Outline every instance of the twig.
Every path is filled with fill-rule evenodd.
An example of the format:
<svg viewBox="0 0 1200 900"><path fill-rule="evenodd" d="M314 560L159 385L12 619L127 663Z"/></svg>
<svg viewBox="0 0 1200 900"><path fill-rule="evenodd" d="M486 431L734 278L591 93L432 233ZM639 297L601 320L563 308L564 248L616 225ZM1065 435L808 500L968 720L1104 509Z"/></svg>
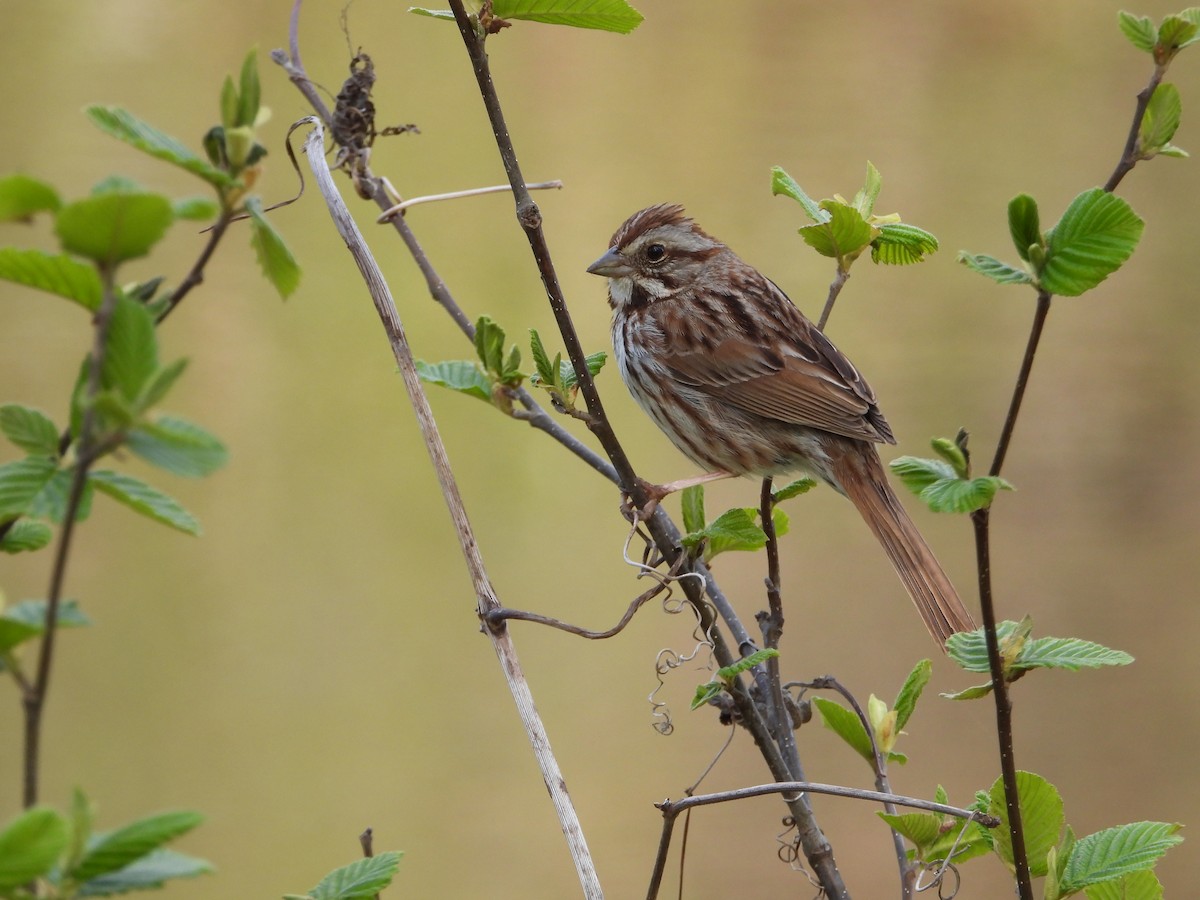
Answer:
<svg viewBox="0 0 1200 900"><path fill-rule="evenodd" d="M834 306L836 300L850 275L850 270L839 265L834 279L831 283L826 302L817 325L818 330L824 331Z"/></svg>
<svg viewBox="0 0 1200 900"><path fill-rule="evenodd" d="M318 119L310 117L302 121L313 126L304 144L305 154L338 231L351 252L370 291L400 371L445 499L475 592L480 617L501 606L488 577L436 424L416 371L415 363L399 316L384 278L336 189L323 150L324 131ZM603 892L576 813L520 665L509 631L489 627L486 631L499 658L569 846L586 897L602 898Z"/></svg>
<svg viewBox="0 0 1200 900"><path fill-rule="evenodd" d="M192 289L203 282L205 268L232 220L230 211L223 206L217 222L210 228L208 240L200 255L188 273L172 293L164 309L158 314L155 324L161 324L182 301Z"/></svg>
<svg viewBox="0 0 1200 900"><path fill-rule="evenodd" d="M359 840L364 858L371 858L374 856L373 845L373 828L367 827L359 836ZM373 895L373 900L379 900L380 895L377 893Z"/></svg>
<svg viewBox="0 0 1200 900"><path fill-rule="evenodd" d="M977 822L985 827L994 828L1000 824L999 820L987 814L912 797L835 785L800 781L761 785L655 804L664 814L663 829L647 896L648 900L656 898L660 889L675 820L681 813L696 807L740 800L777 793L783 794L816 793L874 802L883 802L942 814Z"/></svg>
<svg viewBox="0 0 1200 900"><path fill-rule="evenodd" d="M1168 64L1157 64L1147 85L1137 95L1133 119L1120 160L1104 186L1104 191L1113 192L1125 176L1142 158L1138 152L1138 145L1141 123L1152 96L1165 75Z"/></svg>
<svg viewBox="0 0 1200 900"><path fill-rule="evenodd" d="M487 624L495 627L508 620L528 621L565 631L588 639L597 640L613 637L625 628L639 609L652 598L668 588L666 581L655 584L632 601L626 612L615 626L603 631L593 631L550 617L526 611L500 607L489 611L486 617Z"/></svg>
<svg viewBox="0 0 1200 900"><path fill-rule="evenodd" d="M512 187L508 184L468 189L438 194L421 196L399 202L385 210L377 219L377 223L384 223L411 207L419 204L464 198L511 191ZM563 183L559 180L535 183L526 185L528 190L562 189Z"/></svg>

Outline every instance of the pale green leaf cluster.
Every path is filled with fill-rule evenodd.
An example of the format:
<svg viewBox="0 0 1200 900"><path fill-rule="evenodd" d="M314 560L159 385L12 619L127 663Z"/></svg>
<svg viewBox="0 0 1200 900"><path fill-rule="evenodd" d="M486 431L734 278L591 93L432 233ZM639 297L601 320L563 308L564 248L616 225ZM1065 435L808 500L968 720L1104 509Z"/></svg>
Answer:
<svg viewBox="0 0 1200 900"><path fill-rule="evenodd" d="M913 812L900 814L880 812L879 817L914 846L908 852L909 859L930 866L949 860L957 866L970 859L988 853L992 848L991 838L986 829L974 821L960 819L938 813ZM948 804L948 795L940 784L935 793L935 803Z"/></svg>
<svg viewBox="0 0 1200 900"><path fill-rule="evenodd" d="M1023 265L1015 266L983 254L960 253L959 262L999 283L1024 283L1053 295L1078 296L1096 287L1123 264L1133 253L1140 239L1144 224L1125 200L1100 188L1094 188L1077 195L1054 227L1044 232L1040 231L1037 203L1027 195L1018 195L1008 204L1009 226L1014 245Z"/></svg>
<svg viewBox="0 0 1200 900"><path fill-rule="evenodd" d="M757 508L735 508L727 510L710 523L705 521L703 485L696 485L683 490L684 525L688 532L680 541L691 553L702 554L706 564L721 553L731 551L755 551L766 547L767 537L761 525L761 511ZM780 508L772 510L772 519L776 536L787 534L790 520ZM797 489L786 496L802 493L804 489Z"/></svg>
<svg viewBox="0 0 1200 900"><path fill-rule="evenodd" d="M778 650L768 648L758 650L731 665L717 669L716 678L697 687L690 707L693 711L704 705L721 693L729 689L741 674L780 655Z"/></svg>
<svg viewBox="0 0 1200 900"><path fill-rule="evenodd" d="M930 509L936 512L966 513L989 506L999 490L1014 490L1007 480L994 476L971 477L967 456L958 442L943 438L934 438L930 444L941 459L933 459L904 456L892 461L890 465L908 489L922 499ZM965 441L965 435L959 439Z"/></svg>
<svg viewBox="0 0 1200 900"><path fill-rule="evenodd" d="M549 358L538 332L530 329L531 351L536 370L530 377L530 384L545 390L550 394L552 402L557 409L574 409L579 386L577 373L569 360L563 360L561 352L555 354L553 361ZM596 376L607 361L607 354L601 351L587 356L584 361L591 376Z"/></svg>
<svg viewBox="0 0 1200 900"><path fill-rule="evenodd" d="M927 658L917 663L910 672L890 709L884 701L872 694L868 701L866 713L867 723L863 723L857 713L828 698L815 697L812 704L821 714L824 725L840 737L874 769L876 761L871 737L885 762L894 761L903 764L908 758L894 749L932 673L932 662Z"/></svg>
<svg viewBox="0 0 1200 900"><path fill-rule="evenodd" d="M25 888L32 883L40 884L39 896L53 900L122 894L133 891L162 888L168 880L193 877L213 871L210 863L169 849L163 846L193 829L203 818L195 812L171 812L143 818L111 833L92 832L93 811L87 797L77 790L69 817L43 805L24 811L0 831L0 900L30 896Z"/></svg>
<svg viewBox="0 0 1200 900"><path fill-rule="evenodd" d="M1200 39L1200 7L1190 7L1177 14L1166 16L1157 28L1148 16L1139 16L1123 10L1119 12L1118 23L1121 31L1135 47L1152 55L1157 65L1166 67L1179 51Z"/></svg>
<svg viewBox="0 0 1200 900"><path fill-rule="evenodd" d="M820 254L837 260L839 271L847 272L851 264L869 248L872 261L881 264L903 265L920 262L939 248L936 237L923 229L901 222L899 214L876 215L873 208L883 183L877 169L869 161L865 183L850 202L838 195L818 201L813 200L785 170L777 166L772 169L772 193L796 199L813 224L799 228L801 238Z"/></svg>

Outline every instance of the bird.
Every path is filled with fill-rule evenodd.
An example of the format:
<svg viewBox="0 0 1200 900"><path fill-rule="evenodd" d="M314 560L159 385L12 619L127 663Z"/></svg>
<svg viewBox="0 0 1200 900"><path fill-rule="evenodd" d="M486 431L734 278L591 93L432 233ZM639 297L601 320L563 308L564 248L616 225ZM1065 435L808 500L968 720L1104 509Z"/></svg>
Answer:
<svg viewBox="0 0 1200 900"><path fill-rule="evenodd" d="M707 471L706 475L662 486L664 492L689 484L733 476L771 477L798 471L829 485L852 502L886 553L935 641L941 648L952 634L977 628L947 575L890 486L875 444L895 444L893 433L878 406L875 393L850 360L800 310L777 285L696 224L680 205L661 203L630 216L613 234L607 250L586 272L607 278L614 356L623 381L638 404L687 458Z"/></svg>

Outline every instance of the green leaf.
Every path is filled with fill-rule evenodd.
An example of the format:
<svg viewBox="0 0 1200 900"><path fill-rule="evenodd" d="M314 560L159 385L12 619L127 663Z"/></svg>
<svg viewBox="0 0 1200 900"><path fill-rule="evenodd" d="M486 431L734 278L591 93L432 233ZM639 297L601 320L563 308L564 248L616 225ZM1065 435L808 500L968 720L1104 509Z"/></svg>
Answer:
<svg viewBox="0 0 1200 900"><path fill-rule="evenodd" d="M34 501L57 470L57 462L53 458L37 456L33 456L0 465L0 524L15 519L31 511Z"/></svg>
<svg viewBox="0 0 1200 900"><path fill-rule="evenodd" d="M957 260L974 271L1000 284L1034 284L1034 279L1032 274L1023 269L1016 268L993 257L982 254L972 254L960 250Z"/></svg>
<svg viewBox="0 0 1200 900"><path fill-rule="evenodd" d="M1152 870L1142 869L1118 879L1088 886L1085 891L1087 900L1162 900L1164 894L1162 884Z"/></svg>
<svg viewBox="0 0 1200 900"><path fill-rule="evenodd" d="M170 201L162 195L139 191L99 193L64 206L57 215L55 229L64 250L92 260L102 267L110 267L127 260L144 256L163 236L174 219Z"/></svg>
<svg viewBox="0 0 1200 900"><path fill-rule="evenodd" d="M65 857L60 864L60 868L72 871L83 857L92 838L95 812L91 799L77 786L72 793L72 801L70 813L70 826L71 840Z"/></svg>
<svg viewBox="0 0 1200 900"><path fill-rule="evenodd" d="M739 675L770 659L779 657L779 651L771 648L759 650L741 659L729 666L720 668L717 673L718 677L727 684L731 684Z"/></svg>
<svg viewBox="0 0 1200 900"><path fill-rule="evenodd" d="M94 105L86 108L85 113L93 123L103 131L156 158L178 166L219 188L230 187L236 180L226 172L216 168L177 140L142 121L124 109Z"/></svg>
<svg viewBox="0 0 1200 900"><path fill-rule="evenodd" d="M34 214L43 211L56 211L61 205L61 201L55 189L47 183L22 174L13 174L0 178L0 221L31 221Z"/></svg>
<svg viewBox="0 0 1200 900"><path fill-rule="evenodd" d="M1182 111L1179 91L1175 85L1168 83L1160 83L1151 97L1139 126L1139 150L1144 158L1151 156L1168 145L1179 125Z"/></svg>
<svg viewBox="0 0 1200 900"><path fill-rule="evenodd" d="M178 811L151 816L134 822L116 831L96 836L77 866L66 875L79 882L86 882L96 877L121 870L147 855L164 844L195 828L204 818L194 811Z"/></svg>
<svg viewBox="0 0 1200 900"><path fill-rule="evenodd" d="M946 650L948 657L966 671L977 673L989 673L990 669L987 654L985 633L981 628L971 632L959 632L947 639ZM1020 623L1009 620L997 622L996 629L997 640L1002 654L1007 646L1017 639L1019 635Z"/></svg>
<svg viewBox="0 0 1200 900"><path fill-rule="evenodd" d="M388 851L355 862L332 871L317 885L309 891L309 896L316 900L367 900L380 892L390 884L398 868L401 852Z"/></svg>
<svg viewBox="0 0 1200 900"><path fill-rule="evenodd" d="M8 651L24 641L44 635L47 604L45 600L31 600L20 601L0 611L0 651ZM60 603L55 616L56 628L80 627L90 625L91 621L82 613L75 600L67 600Z"/></svg>
<svg viewBox="0 0 1200 900"><path fill-rule="evenodd" d="M607 354L601 350L585 357L585 364L590 375L594 377L601 371L607 360ZM562 361L560 373L564 387L570 391L578 386L578 377L572 364L568 361Z"/></svg>
<svg viewBox="0 0 1200 900"><path fill-rule="evenodd" d="M418 7L409 7L408 12L423 16L451 21L455 21L454 13L450 10L436 10Z"/></svg>
<svg viewBox="0 0 1200 900"><path fill-rule="evenodd" d="M174 216L178 219L205 221L215 218L220 210L219 204L206 197L190 197L172 201L172 209Z"/></svg>
<svg viewBox="0 0 1200 900"><path fill-rule="evenodd" d="M165 366L157 368L144 385L137 399L137 408L143 411L151 409L160 403L186 369L188 362L186 358L181 358Z"/></svg>
<svg viewBox="0 0 1200 900"><path fill-rule="evenodd" d="M872 228L857 210L850 206L831 200L822 200L820 207L830 215L827 222L800 227L799 232L804 241L822 255L833 258L842 259L854 256L870 243L875 236Z"/></svg>
<svg viewBox="0 0 1200 900"><path fill-rule="evenodd" d="M99 308L102 296L102 286L99 276L93 267L64 254L48 254L36 249L0 248L0 278L61 296L74 301L90 311L94 311Z"/></svg>
<svg viewBox="0 0 1200 900"><path fill-rule="evenodd" d="M926 858L925 849L937 841L942 830L943 817L933 813L890 814L878 811L877 815L893 829L917 848L917 855L921 860Z"/></svg>
<svg viewBox="0 0 1200 900"><path fill-rule="evenodd" d="M1044 245L1043 236L1041 232L1038 208L1035 199L1026 194L1019 194L1011 200L1008 206L1008 218L1010 233L1016 250L1023 261L1030 262L1029 248L1034 245Z"/></svg>
<svg viewBox="0 0 1200 900"><path fill-rule="evenodd" d="M901 223L885 223L878 226L879 233L871 243L872 252L871 257L873 262L881 264L904 265L919 263L939 248L939 244L935 236L929 232L912 225Z"/></svg>
<svg viewBox="0 0 1200 900"><path fill-rule="evenodd" d="M931 447L940 457L951 465L957 477L966 478L969 473L968 462L964 450L956 441L945 438L932 438Z"/></svg>
<svg viewBox="0 0 1200 900"><path fill-rule="evenodd" d="M53 457L58 455L59 432L54 422L38 410L16 404L0 404L0 430L16 445L31 455Z"/></svg>
<svg viewBox="0 0 1200 900"><path fill-rule="evenodd" d="M813 705L821 714L824 725L835 733L870 764L874 766L874 755L870 738L857 714L834 701L823 697L813 697Z"/></svg>
<svg viewBox="0 0 1200 900"><path fill-rule="evenodd" d="M865 219L872 214L874 206L882 186L882 180L879 171L869 160L867 166L867 172L863 188L858 191L853 199L852 204Z"/></svg>
<svg viewBox="0 0 1200 900"><path fill-rule="evenodd" d="M153 422L141 424L128 433L125 443L131 451L150 463L180 476L196 478L207 476L224 466L228 460L228 450L219 439L199 426L179 418L164 416Z"/></svg>
<svg viewBox="0 0 1200 900"><path fill-rule="evenodd" d="M212 872L213 868L210 862L161 847L144 856L122 869L90 879L80 887L79 897L108 896L136 891L160 888L169 880L194 877Z"/></svg>
<svg viewBox="0 0 1200 900"><path fill-rule="evenodd" d="M525 20L584 28L596 29L625 34L632 32L643 20L643 16L624 0L495 0L493 11L497 17L505 19Z"/></svg>
<svg viewBox="0 0 1200 900"><path fill-rule="evenodd" d="M1094 188L1077 195L1059 221L1046 235L1047 249L1046 261L1039 278L1042 288L1051 293L1066 296L1077 296L1095 287L1125 262L1133 252L1141 236L1144 224L1125 200L1100 188Z"/></svg>
<svg viewBox="0 0 1200 900"><path fill-rule="evenodd" d="M1139 17L1122 9L1119 13L1119 26L1121 31L1135 47L1146 52L1152 52L1157 41L1157 32L1151 19L1147 16Z"/></svg>
<svg viewBox="0 0 1200 900"><path fill-rule="evenodd" d="M897 715L896 726L897 731L902 730L914 711L915 706L931 677L932 671L932 661L928 659L923 659L916 664L910 673L898 694L894 703L893 708Z"/></svg>
<svg viewBox="0 0 1200 900"><path fill-rule="evenodd" d="M555 379L555 371L545 350L538 332L534 329L530 329L531 353L534 361L537 374L542 381L553 384Z"/></svg>
<svg viewBox="0 0 1200 900"><path fill-rule="evenodd" d="M773 492L772 496L776 504L780 503L793 497L806 493L814 488L818 486L818 482L812 478L805 477L796 480Z"/></svg>
<svg viewBox="0 0 1200 900"><path fill-rule="evenodd" d="M1199 29L1196 22L1182 15L1172 15L1165 17L1158 30L1156 51L1156 58L1165 57L1168 61L1180 49L1195 41Z"/></svg>
<svg viewBox="0 0 1200 900"><path fill-rule="evenodd" d="M947 461L904 456L891 461L890 467L901 479L911 492L919 496L932 511L961 513L970 512L990 505L998 490L1013 490L1012 486L1004 479L994 476L984 476L968 479L961 478L953 465ZM935 443L936 449L945 446ZM965 456L961 462L965 468Z"/></svg>
<svg viewBox="0 0 1200 900"><path fill-rule="evenodd" d="M157 352L157 341L154 322L144 305L123 295L117 298L109 325L101 376L102 387L116 390L130 404L135 403L158 369Z"/></svg>
<svg viewBox="0 0 1200 900"><path fill-rule="evenodd" d="M1062 799L1055 787L1043 778L1033 773L1018 770L1016 774L1017 792L1025 836L1025 843L1031 874L1038 878L1047 874L1047 853L1058 843L1064 822ZM1003 779L999 777L991 787L989 813L1001 819L1001 824L992 834L996 850L1003 861L1012 869L1013 859Z"/></svg>
<svg viewBox="0 0 1200 900"><path fill-rule="evenodd" d="M806 194L794 179L781 167L775 165L772 169L772 195L778 195L783 194L799 202L805 212L812 221L819 224L828 222L832 216Z"/></svg>
<svg viewBox="0 0 1200 900"><path fill-rule="evenodd" d="M53 531L47 524L33 519L21 518L13 522L0 540L0 552L13 553L38 550L49 544L53 536Z"/></svg>
<svg viewBox="0 0 1200 900"><path fill-rule="evenodd" d="M287 245L263 212L261 200L255 197L246 198L245 206L251 217L251 242L263 273L284 300L298 288L301 273L298 265Z"/></svg>
<svg viewBox="0 0 1200 900"><path fill-rule="evenodd" d="M752 551L760 549L766 545L766 535L756 521L757 510L749 508L737 508L728 510L711 523L702 531L687 535L681 540L685 547L693 547L706 540L704 556L706 563L722 552L733 551Z"/></svg>
<svg viewBox="0 0 1200 900"><path fill-rule="evenodd" d="M1158 822L1138 822L1107 829L1078 839L1063 871L1062 886L1064 893L1076 891L1089 885L1112 880L1149 868L1172 847L1184 840L1177 833L1182 826L1177 824Z"/></svg>
<svg viewBox="0 0 1200 900"><path fill-rule="evenodd" d="M421 381L442 386L461 393L476 397L490 403L491 399L491 383L476 363L469 361L444 361L434 364L429 364L419 360L415 364Z"/></svg>
<svg viewBox="0 0 1200 900"><path fill-rule="evenodd" d="M58 812L45 807L33 807L20 814L0 832L0 891L10 891L48 873L67 846L69 839L67 822Z"/></svg>
<svg viewBox="0 0 1200 900"><path fill-rule="evenodd" d="M67 506L74 478L75 465L68 468L58 469L46 483L30 504L28 514L35 517L46 518L58 524L66 520ZM90 483L85 482L83 494L77 509L76 521L84 521L90 513L92 490Z"/></svg>
<svg viewBox="0 0 1200 900"><path fill-rule="evenodd" d="M718 680L714 680L698 686L690 703L690 710L693 711L705 705L711 700L721 694L725 689L725 684Z"/></svg>
<svg viewBox="0 0 1200 900"><path fill-rule="evenodd" d="M255 126L258 115L261 99L261 90L257 66L257 50L251 50L245 58L241 69L239 83L240 87L237 119L235 125L242 126Z"/></svg>
<svg viewBox="0 0 1200 900"><path fill-rule="evenodd" d="M684 489L681 494L681 500L682 518L685 532L689 533L702 531L705 527L706 521L704 503L704 485L694 485Z"/></svg>
<svg viewBox="0 0 1200 900"><path fill-rule="evenodd" d="M109 470L94 470L89 475L89 480L97 489L137 512L154 520L188 534L198 535L202 532L198 521L173 499L132 476Z"/></svg>
<svg viewBox="0 0 1200 900"><path fill-rule="evenodd" d="M1129 665L1134 661L1132 656L1120 650L1115 650L1093 642L1074 638L1062 638L1044 637L1029 642L1013 664L1014 669L1053 668L1076 671L1082 668L1097 668L1103 666Z"/></svg>
<svg viewBox="0 0 1200 900"><path fill-rule="evenodd" d="M958 692L942 692L939 696L949 700L968 700L979 699L986 696L991 692L993 685L989 682L984 684L973 686Z"/></svg>

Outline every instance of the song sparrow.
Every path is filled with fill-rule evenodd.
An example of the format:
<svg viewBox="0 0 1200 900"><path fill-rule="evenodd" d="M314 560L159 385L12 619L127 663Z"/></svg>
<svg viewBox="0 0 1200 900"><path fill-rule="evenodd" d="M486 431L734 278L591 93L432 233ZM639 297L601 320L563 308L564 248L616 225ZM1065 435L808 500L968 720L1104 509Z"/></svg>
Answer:
<svg viewBox="0 0 1200 900"><path fill-rule="evenodd" d="M704 468L726 474L768 476L799 470L828 483L854 503L895 567L930 632L941 646L952 633L976 628L943 569L890 488L873 443L896 443L871 389L854 366L775 284L738 257L731 249L702 230L676 205L657 205L634 214L614 233L608 251L587 270L608 278L614 350L618 368L633 397L684 454Z"/></svg>

